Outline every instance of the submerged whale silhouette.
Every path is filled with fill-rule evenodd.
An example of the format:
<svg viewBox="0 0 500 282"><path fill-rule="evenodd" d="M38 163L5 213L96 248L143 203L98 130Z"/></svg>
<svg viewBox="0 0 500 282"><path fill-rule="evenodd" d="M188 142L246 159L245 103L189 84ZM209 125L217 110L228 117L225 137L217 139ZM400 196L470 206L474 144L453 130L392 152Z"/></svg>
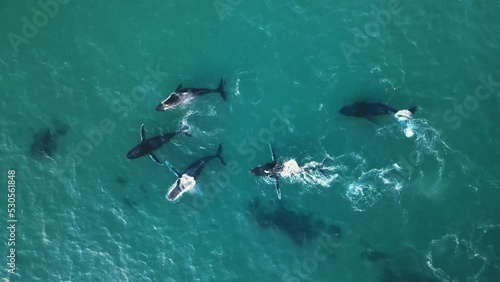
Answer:
<svg viewBox="0 0 500 282"><path fill-rule="evenodd" d="M321 220L315 219L312 215L294 211L288 208L281 202L268 205L263 204L258 198L255 198L249 202L248 207L250 218L254 220L259 226L266 229L273 228L282 232L294 243L301 246L311 241L322 234L333 236L337 238L341 238L341 227L327 223Z"/></svg>
<svg viewBox="0 0 500 282"><path fill-rule="evenodd" d="M69 130L69 126L58 122L55 122L54 128L46 128L39 131L33 135L33 141L30 147L30 151L33 158L51 158L59 147L59 142L60 138L67 134Z"/></svg>

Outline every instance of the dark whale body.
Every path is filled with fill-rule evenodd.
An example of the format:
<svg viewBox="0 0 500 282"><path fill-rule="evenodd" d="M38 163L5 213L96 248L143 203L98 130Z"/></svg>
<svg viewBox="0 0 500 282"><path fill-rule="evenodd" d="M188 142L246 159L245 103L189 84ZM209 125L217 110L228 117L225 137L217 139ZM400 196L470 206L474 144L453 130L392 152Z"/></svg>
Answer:
<svg viewBox="0 0 500 282"><path fill-rule="evenodd" d="M273 161L260 166L255 167L250 170L251 173L257 176L269 177L275 180L275 186L277 194L279 199L281 199L281 194L279 181L281 172L282 172L284 167L282 162L277 161L276 155L273 147L269 144Z"/></svg>
<svg viewBox="0 0 500 282"><path fill-rule="evenodd" d="M227 95L225 89L225 82L223 78L221 78L218 88L214 89L202 88L183 88L181 83L177 88L174 92L173 92L164 100L156 107L156 111L164 111L178 107L202 96L211 93L219 93L225 102L227 100Z"/></svg>
<svg viewBox="0 0 500 282"><path fill-rule="evenodd" d="M168 133L146 139L146 136L144 128L144 123L141 126L140 134L141 138L141 142L128 152L126 156L127 159L135 159L143 156L148 155L158 164L162 165L158 158L153 154L153 151L161 147L166 143L167 143L175 136L180 133L182 133L189 137L191 136L188 131L184 131L180 129L179 131L175 132Z"/></svg>
<svg viewBox="0 0 500 282"><path fill-rule="evenodd" d="M395 114L398 110L394 108L384 104L379 103L360 102L350 105L342 107L339 112L344 115L348 116L359 117L365 117L381 115L386 115Z"/></svg>
<svg viewBox="0 0 500 282"><path fill-rule="evenodd" d="M359 117L366 118L370 120L375 116L384 115L392 115L397 114L398 110L390 106L381 103L363 102L358 102L353 104L342 107L338 112L346 116ZM413 114L415 114L417 107L413 106L408 110Z"/></svg>
<svg viewBox="0 0 500 282"><path fill-rule="evenodd" d="M215 158L219 159L224 166L225 162L222 156L222 144L220 144L215 155L204 157L198 160L190 165L181 173L179 172L172 166L167 162L166 163L168 167L178 178L173 186L168 193L166 198L170 201L174 201L178 199L186 190L192 189L202 171L208 162ZM194 184L191 182L192 186L186 186L183 180L187 178L187 179L194 182Z"/></svg>

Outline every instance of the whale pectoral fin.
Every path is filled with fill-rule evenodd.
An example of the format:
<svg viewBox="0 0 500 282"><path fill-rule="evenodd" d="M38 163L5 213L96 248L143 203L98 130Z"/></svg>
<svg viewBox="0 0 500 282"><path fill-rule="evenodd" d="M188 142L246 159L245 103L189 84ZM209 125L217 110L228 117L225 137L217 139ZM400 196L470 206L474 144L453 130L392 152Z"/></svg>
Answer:
<svg viewBox="0 0 500 282"><path fill-rule="evenodd" d="M202 191L200 186L195 186L195 191L198 195L203 196L205 196L203 192L204 191Z"/></svg>
<svg viewBox="0 0 500 282"><path fill-rule="evenodd" d="M192 190L188 191L188 193L195 195L204 196L204 194L201 189L201 186L198 184L196 184Z"/></svg>
<svg viewBox="0 0 500 282"><path fill-rule="evenodd" d="M280 187L280 183L278 178L276 178L275 181L275 186L279 201L280 199L281 201L281 194Z"/></svg>
<svg viewBox="0 0 500 282"><path fill-rule="evenodd" d="M181 175L168 161L165 161L165 163L171 172L175 174L178 178L182 176Z"/></svg>
<svg viewBox="0 0 500 282"><path fill-rule="evenodd" d="M154 161L158 164L161 165L163 165L163 163L159 161L159 159L152 153L149 154L149 155L153 161Z"/></svg>
<svg viewBox="0 0 500 282"><path fill-rule="evenodd" d="M146 137L144 128L144 124L141 125L140 133L141 141L145 141L144 140Z"/></svg>
<svg viewBox="0 0 500 282"><path fill-rule="evenodd" d="M182 88L182 84L179 84L176 90L175 91L175 92L179 92Z"/></svg>
<svg viewBox="0 0 500 282"><path fill-rule="evenodd" d="M276 162L276 155L274 149L270 143L269 144L269 145L272 157L273 162Z"/></svg>

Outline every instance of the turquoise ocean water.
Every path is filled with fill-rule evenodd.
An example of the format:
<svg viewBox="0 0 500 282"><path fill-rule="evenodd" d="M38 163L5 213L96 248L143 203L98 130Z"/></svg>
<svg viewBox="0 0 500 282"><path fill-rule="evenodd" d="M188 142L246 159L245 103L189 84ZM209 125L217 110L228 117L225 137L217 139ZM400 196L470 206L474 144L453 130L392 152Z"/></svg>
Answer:
<svg viewBox="0 0 500 282"><path fill-rule="evenodd" d="M241 0L193 1L60 1L45 10L38 1L5 1L0 4L0 96L0 168L2 195L0 204L2 281L423 281L500 281L499 129L498 125L500 77L498 55L500 36L499 1L483 0L438 1L255 1ZM165 196L176 176L146 157L128 161L124 155L140 141L139 128L144 123L148 136L175 131L182 120L191 127L193 137L178 136L155 153L181 170L199 158L214 154L218 144L222 142L227 166L214 159L204 168L195 194L185 193L177 203L166 202ZM272 160L267 143L272 143L280 160L294 159L300 164L325 161L329 173L281 182L282 200L278 202L273 184L249 174L249 169ZM405 137L402 126L389 116L372 121L341 116L337 110L356 101L382 102L402 110L417 104L413 138ZM209 94L184 107L165 112L155 112L155 106L180 84L193 87L216 87L221 76L227 80L228 103L217 94ZM16 274L8 273L7 184L7 170L16 169ZM341 236L332 236L331 225L340 228ZM52 151L50 158L39 151Z"/></svg>

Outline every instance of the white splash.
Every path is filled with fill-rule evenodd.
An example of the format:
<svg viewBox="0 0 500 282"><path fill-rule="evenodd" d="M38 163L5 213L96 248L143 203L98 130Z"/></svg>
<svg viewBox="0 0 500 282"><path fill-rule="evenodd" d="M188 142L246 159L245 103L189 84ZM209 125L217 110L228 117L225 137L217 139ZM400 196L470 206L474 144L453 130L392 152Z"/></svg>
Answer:
<svg viewBox="0 0 500 282"><path fill-rule="evenodd" d="M283 168L280 174L281 177L290 179L292 182L296 182L301 183L307 185L320 185L324 187L329 187L332 181L334 181L338 176L338 174L325 174L325 172L333 172L335 169L335 167L324 166L323 163L314 162L314 161L307 163L302 166L299 166L295 159L291 159L283 163Z"/></svg>
<svg viewBox="0 0 500 282"><path fill-rule="evenodd" d="M298 176L301 174L305 173L305 172L298 164L294 159L292 159L284 163L283 164L283 169L280 174L281 176L286 178L287 177Z"/></svg>
<svg viewBox="0 0 500 282"><path fill-rule="evenodd" d="M195 187L196 183L195 179L187 174L183 174L171 187L168 192L166 198L170 201L174 201L181 197L184 193L189 191L193 189ZM171 194L175 192L177 192L177 194L176 194L171 197Z"/></svg>
<svg viewBox="0 0 500 282"><path fill-rule="evenodd" d="M400 123L404 128L403 130L405 134L405 136L409 138L414 136L412 118L413 118L413 114L408 110L400 110L394 114L394 116Z"/></svg>
<svg viewBox="0 0 500 282"><path fill-rule="evenodd" d="M190 190L195 187L196 182L194 178L193 177L186 174L183 174L180 179L180 185L181 185L185 188L182 190Z"/></svg>
<svg viewBox="0 0 500 282"><path fill-rule="evenodd" d="M236 88L234 94L235 92L235 96L239 96L241 95L240 90L240 78L237 78L236 84Z"/></svg>
<svg viewBox="0 0 500 282"><path fill-rule="evenodd" d="M350 183L346 192L346 197L353 203L353 208L357 211L363 211L379 202L381 198L394 192L399 193L403 188L402 183L399 182L396 173L399 166L396 164L381 168L372 168L364 172L365 167L361 165L361 176L355 176L352 182Z"/></svg>
<svg viewBox="0 0 500 282"><path fill-rule="evenodd" d="M407 121L412 119L413 115L409 110L400 110L394 114L395 118L399 121Z"/></svg>

